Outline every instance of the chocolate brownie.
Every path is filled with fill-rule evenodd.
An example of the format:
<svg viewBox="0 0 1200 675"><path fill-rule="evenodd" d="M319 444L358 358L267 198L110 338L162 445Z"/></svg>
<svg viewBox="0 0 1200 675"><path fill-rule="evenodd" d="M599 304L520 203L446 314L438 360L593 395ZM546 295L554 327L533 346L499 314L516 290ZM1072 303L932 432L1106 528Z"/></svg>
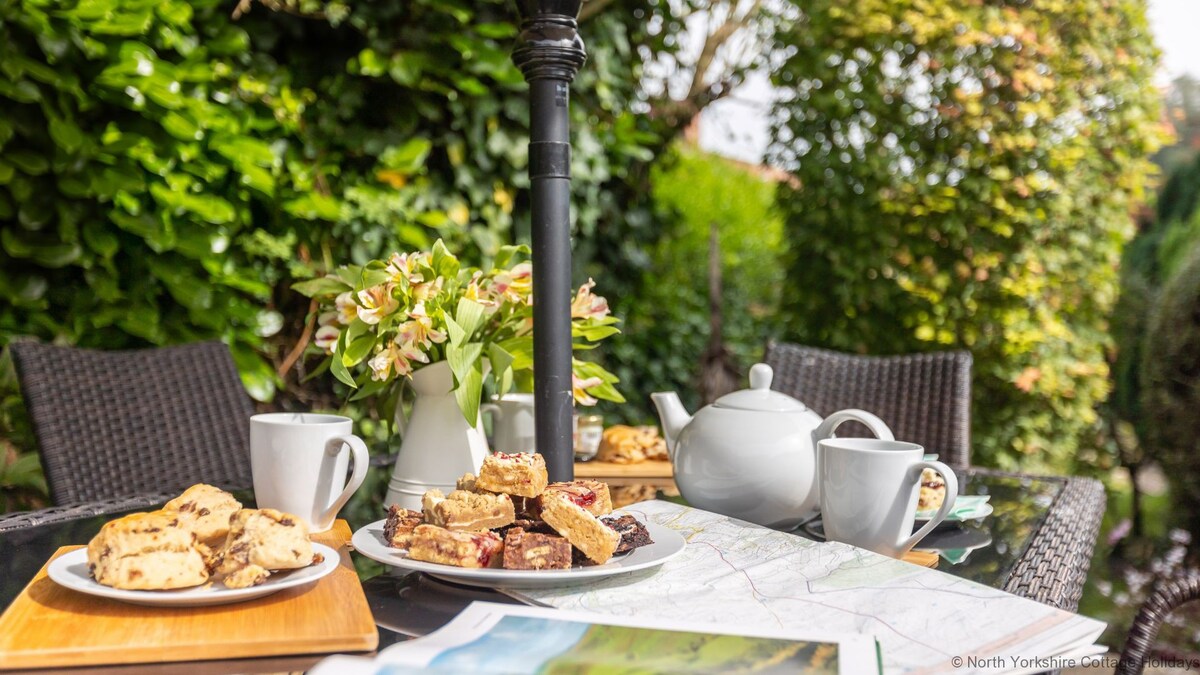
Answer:
<svg viewBox="0 0 1200 675"><path fill-rule="evenodd" d="M392 505L389 509L388 515L384 527L384 534L385 540L390 547L397 548L407 548L411 540L412 532L416 527L424 522L421 512L402 508L397 505Z"/></svg>
<svg viewBox="0 0 1200 675"><path fill-rule="evenodd" d="M521 528L515 527L508 530L504 539L503 564L505 569L523 570L562 569L570 568L572 563L571 546L567 540L558 536L527 532Z"/></svg>
<svg viewBox="0 0 1200 675"><path fill-rule="evenodd" d="M632 515L625 515L618 517L601 518L601 522L621 535L621 540L613 555L622 555L642 546L654 543L645 526Z"/></svg>

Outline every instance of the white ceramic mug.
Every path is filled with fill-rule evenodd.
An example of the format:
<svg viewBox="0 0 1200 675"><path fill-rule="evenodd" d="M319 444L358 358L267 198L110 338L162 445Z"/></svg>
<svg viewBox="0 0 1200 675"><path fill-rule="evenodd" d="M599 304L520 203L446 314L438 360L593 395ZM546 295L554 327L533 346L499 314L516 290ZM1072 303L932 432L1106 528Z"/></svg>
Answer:
<svg viewBox="0 0 1200 675"><path fill-rule="evenodd" d="M305 413L270 413L251 416L250 438L252 471L256 503L261 508L270 508L295 515L306 520L311 532L322 532L330 528L340 510L366 478L369 456L365 443L352 433L353 420L342 416ZM352 455L353 471L347 483L345 479Z"/></svg>
<svg viewBox="0 0 1200 675"><path fill-rule="evenodd" d="M942 462L923 460L924 448L918 444L889 440L854 438L827 438L817 443L821 514L826 538L898 558L905 554L947 517L953 508L958 491L956 475ZM933 518L917 532L912 532L922 474L924 468L932 468L943 476L946 486L946 498Z"/></svg>
<svg viewBox="0 0 1200 675"><path fill-rule="evenodd" d="M492 416L492 450L506 454L531 453L536 450L534 412L534 395L527 393L508 393L481 407L481 412Z"/></svg>

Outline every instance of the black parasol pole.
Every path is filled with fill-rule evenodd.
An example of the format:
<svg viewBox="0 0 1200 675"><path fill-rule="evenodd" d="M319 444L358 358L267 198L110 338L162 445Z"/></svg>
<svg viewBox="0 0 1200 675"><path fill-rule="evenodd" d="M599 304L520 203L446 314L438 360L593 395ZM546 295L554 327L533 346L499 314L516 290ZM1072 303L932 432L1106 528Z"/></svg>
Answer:
<svg viewBox="0 0 1200 675"><path fill-rule="evenodd" d="M532 250L534 310L534 380L536 449L544 457L551 481L573 481L572 417L573 411L572 381L570 202L569 84L587 57L575 22L582 0L516 0L522 24L513 59L530 85L530 125L529 170L532 194Z"/></svg>

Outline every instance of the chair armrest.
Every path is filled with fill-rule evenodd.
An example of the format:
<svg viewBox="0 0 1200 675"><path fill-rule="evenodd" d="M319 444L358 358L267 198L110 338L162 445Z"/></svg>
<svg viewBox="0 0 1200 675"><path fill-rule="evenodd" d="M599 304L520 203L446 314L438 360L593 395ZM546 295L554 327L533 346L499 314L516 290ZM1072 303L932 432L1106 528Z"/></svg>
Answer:
<svg viewBox="0 0 1200 675"><path fill-rule="evenodd" d="M45 509L0 515L0 532L4 532L22 529L48 524L160 505L179 495L177 491L122 497L99 501L69 504L51 507Z"/></svg>
<svg viewBox="0 0 1200 675"><path fill-rule="evenodd" d="M1200 599L1200 570L1191 570L1171 578L1163 580L1156 584L1150 595L1143 603L1130 630L1116 671L1119 675L1138 674L1143 671L1146 661L1153 647L1163 622L1173 610L1190 601Z"/></svg>

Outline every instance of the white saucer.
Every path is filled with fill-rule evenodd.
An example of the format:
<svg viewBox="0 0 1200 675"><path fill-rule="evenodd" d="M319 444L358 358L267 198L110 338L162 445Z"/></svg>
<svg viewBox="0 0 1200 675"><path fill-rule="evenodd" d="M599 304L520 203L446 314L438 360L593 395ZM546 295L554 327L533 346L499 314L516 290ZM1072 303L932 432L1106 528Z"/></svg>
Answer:
<svg viewBox="0 0 1200 675"><path fill-rule="evenodd" d="M89 574L86 548L81 548L63 555L53 561L47 571L49 577L61 586L83 593L140 605L171 607L196 607L240 602L272 594L282 590L315 582L334 571L341 560L337 551L325 545L313 543L314 552L325 557L321 563L300 569L272 573L264 583L247 588L231 589L218 582L185 589L156 591L117 589L97 583Z"/></svg>
<svg viewBox="0 0 1200 675"><path fill-rule="evenodd" d="M464 568L407 559L407 551L388 547L383 536L384 519L363 527L354 533L352 543L355 550L367 557L390 566L422 572L441 579L467 585L494 588L545 588L571 585L658 566L682 552L686 545L684 538L674 530L649 522L644 523L654 543L636 549L626 555L614 558L602 565L578 566L567 569L543 570L520 570Z"/></svg>

